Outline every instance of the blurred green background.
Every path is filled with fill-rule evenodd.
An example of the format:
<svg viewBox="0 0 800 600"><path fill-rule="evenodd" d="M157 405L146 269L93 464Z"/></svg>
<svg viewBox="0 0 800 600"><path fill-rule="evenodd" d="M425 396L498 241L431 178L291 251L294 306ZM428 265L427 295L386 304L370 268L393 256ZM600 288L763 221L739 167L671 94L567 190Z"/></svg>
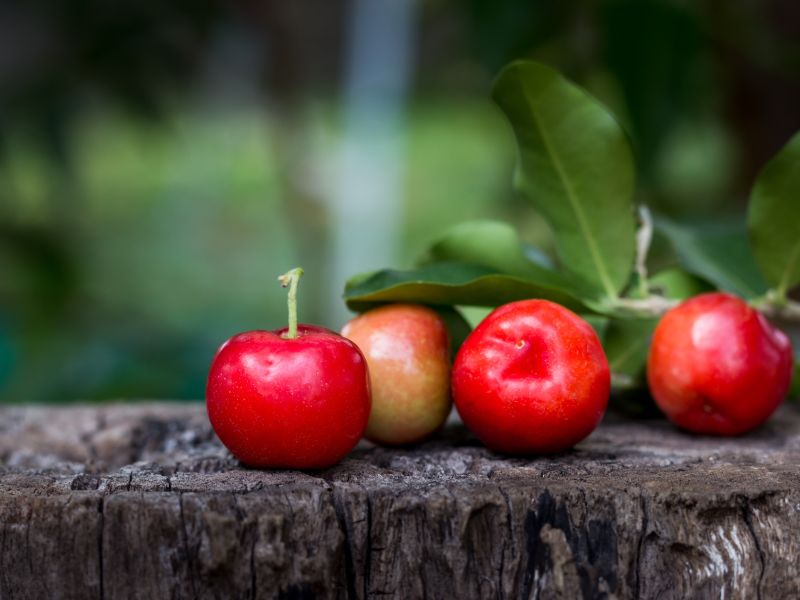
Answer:
<svg viewBox="0 0 800 600"><path fill-rule="evenodd" d="M217 346L236 331L281 326L285 319L285 297L274 277L299 263L307 269L300 293L300 319L338 328L347 316L340 295L345 276L364 269L408 265L446 224L490 216L514 222L527 240L548 247L545 225L510 188L515 152L511 132L488 98L492 78L505 62L528 56L552 64L609 105L630 132L639 165L638 199L675 218L720 218L741 213L758 168L800 127L800 4L795 0L733 1L382 0L190 1L11 0L0 4L0 402L96 400L123 398L203 398L207 366Z"/></svg>

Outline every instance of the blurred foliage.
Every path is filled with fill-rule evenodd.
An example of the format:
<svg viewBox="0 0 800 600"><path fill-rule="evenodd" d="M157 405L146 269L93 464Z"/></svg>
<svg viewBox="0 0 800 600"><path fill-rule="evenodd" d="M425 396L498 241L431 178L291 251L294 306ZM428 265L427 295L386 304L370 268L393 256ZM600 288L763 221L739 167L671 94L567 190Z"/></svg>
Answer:
<svg viewBox="0 0 800 600"><path fill-rule="evenodd" d="M7 400L130 397L203 397L206 367L217 345L234 332L247 329L279 327L285 319L285 296L273 275L293 266L303 245L317 245L320 240L299 238L290 228L285 184L276 169L275 149L268 142L273 123L258 112L183 114L155 125L116 113L95 114L82 120L74 140L70 186L78 192L64 208L59 170L25 143L0 166L0 177L11 194L0 207L0 220L8 225L0 234L0 269L0 372L3 397ZM408 130L409 146L420 149L408 166L408 209L420 227L406 227L406 260L410 260L423 241L451 220L455 210L466 218L489 215L505 190L513 154L501 127L487 127L497 118L487 105L464 104L445 112L433 102L414 107ZM316 108L308 118L313 153L325 160L329 139L336 134L328 110ZM337 297L314 301L304 280L299 315L309 322L322 322L325 302L340 302ZM449 123L460 143L450 150L446 138L439 134ZM442 202L447 180L452 181L447 202Z"/></svg>
<svg viewBox="0 0 800 600"><path fill-rule="evenodd" d="M8 1L0 4L0 401L55 401L125 397L202 398L207 365L218 343L239 329L278 327L284 319L284 295L272 278L300 261L310 270L301 293L301 319L320 322L333 298L324 284L328 218L323 197L340 133L338 101L347 53L349 2L213 1L186 2L67 0ZM492 79L503 64L520 57L533 57L555 66L611 107L633 140L640 176L636 196L676 219L737 221L756 173L800 125L800 4L793 0L729 3L718 0L580 0L576 2L505 0L420 0L417 4L416 72L406 120L405 215L400 263L409 264L427 244L452 224L487 216L513 222L525 241L553 251L553 240L543 220L512 192L510 184L515 152L512 135L488 97ZM682 260L656 238L652 263L659 271Z"/></svg>

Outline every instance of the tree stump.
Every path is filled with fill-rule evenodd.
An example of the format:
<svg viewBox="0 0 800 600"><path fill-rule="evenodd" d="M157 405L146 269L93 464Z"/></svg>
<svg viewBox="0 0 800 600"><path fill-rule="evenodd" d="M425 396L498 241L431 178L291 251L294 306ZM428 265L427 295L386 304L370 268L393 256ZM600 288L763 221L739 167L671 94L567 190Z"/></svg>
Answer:
<svg viewBox="0 0 800 600"><path fill-rule="evenodd" d="M610 416L590 438L569 453L536 459L507 458L486 450L458 423L451 423L437 439L410 449L382 449L363 444L338 466L319 472L261 471L244 468L226 452L212 433L202 405L156 403L70 408L18 407L0 409L0 598L416 598L798 598L800 587L800 409L786 406L759 431L735 440L684 435L661 421L641 422Z"/></svg>

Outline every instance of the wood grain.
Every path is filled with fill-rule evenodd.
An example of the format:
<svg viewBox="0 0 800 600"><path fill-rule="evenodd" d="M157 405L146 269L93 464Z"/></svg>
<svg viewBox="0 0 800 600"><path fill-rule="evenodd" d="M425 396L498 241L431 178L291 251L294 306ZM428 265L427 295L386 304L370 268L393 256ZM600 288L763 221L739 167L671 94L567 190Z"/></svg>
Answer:
<svg viewBox="0 0 800 600"><path fill-rule="evenodd" d="M16 407L0 409L0 598L636 598L800 598L800 410L785 406L765 427L743 438L719 439L684 435L661 421L632 421L610 416L593 435L568 454L535 459L506 458L486 450L461 426L452 422L439 438L414 448L393 450L362 445L337 467L321 472L257 471L243 468L223 449L209 427L202 405L152 403L70 408Z"/></svg>

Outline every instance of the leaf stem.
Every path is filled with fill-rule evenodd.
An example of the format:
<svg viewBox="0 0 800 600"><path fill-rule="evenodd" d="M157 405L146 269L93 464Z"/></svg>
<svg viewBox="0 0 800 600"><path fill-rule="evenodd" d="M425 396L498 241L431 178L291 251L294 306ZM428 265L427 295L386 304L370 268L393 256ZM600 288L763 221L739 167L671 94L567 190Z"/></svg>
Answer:
<svg viewBox="0 0 800 600"><path fill-rule="evenodd" d="M632 312L645 317L660 317L669 310L678 305L681 301L654 295L650 295L645 298L618 298L614 304L615 307Z"/></svg>
<svg viewBox="0 0 800 600"><path fill-rule="evenodd" d="M642 204L638 206L639 227L636 233L636 250L635 269L638 275L639 282L638 282L640 293L644 296L649 295L649 288L647 280L647 271L646 262L653 235L653 221L651 212L646 205Z"/></svg>
<svg viewBox="0 0 800 600"><path fill-rule="evenodd" d="M297 338L297 327L298 323L297 314L297 289L300 277L304 274L303 268L297 267L278 277L282 287L289 287L288 296L288 332L282 336L288 339L293 339Z"/></svg>
<svg viewBox="0 0 800 600"><path fill-rule="evenodd" d="M765 296L749 301L750 306L759 311L769 318L800 323L800 303L779 295L775 290L770 290ZM644 298L618 298L610 307L630 312L641 317L659 317L682 301L651 294Z"/></svg>
<svg viewBox="0 0 800 600"><path fill-rule="evenodd" d="M786 297L785 293L782 294L780 290L770 289L764 296L750 301L750 305L761 312L767 317L787 321L800 322L800 303L792 300Z"/></svg>

